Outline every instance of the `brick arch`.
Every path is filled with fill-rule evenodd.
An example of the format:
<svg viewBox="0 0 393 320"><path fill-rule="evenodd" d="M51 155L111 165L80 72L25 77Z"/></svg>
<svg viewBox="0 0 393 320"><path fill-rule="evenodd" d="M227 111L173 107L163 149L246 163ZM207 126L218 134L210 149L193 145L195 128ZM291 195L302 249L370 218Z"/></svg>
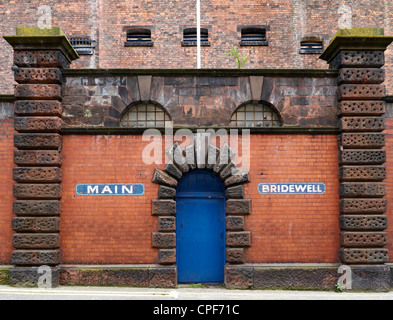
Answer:
<svg viewBox="0 0 393 320"><path fill-rule="evenodd" d="M245 249L251 246L251 232L245 230L245 217L251 213L251 199L244 199L244 184L250 182L248 172L238 169L233 161L235 154L228 144L224 144L221 149L209 144L202 156L197 138L193 138L195 142L182 149L177 142L168 150L172 160L163 169L155 168L153 175L152 182L159 185L158 199L152 200L152 215L158 218L157 232L152 232L152 247L158 249L158 263L162 265L174 265L176 261L176 191L177 186L182 177L191 171L198 170L208 170L218 176L223 182L226 192L226 264L242 264L246 263ZM180 163L179 159L185 159L184 163ZM209 160L204 162L199 159Z"/></svg>

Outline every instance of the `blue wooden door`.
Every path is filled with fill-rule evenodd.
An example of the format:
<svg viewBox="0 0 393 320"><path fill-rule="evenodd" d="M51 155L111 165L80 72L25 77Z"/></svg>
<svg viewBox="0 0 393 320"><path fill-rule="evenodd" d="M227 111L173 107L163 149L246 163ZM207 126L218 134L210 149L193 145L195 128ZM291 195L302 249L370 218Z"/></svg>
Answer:
<svg viewBox="0 0 393 320"><path fill-rule="evenodd" d="M221 180L216 176L209 172L203 171L194 171L183 177L178 186L176 199L177 205L176 221L177 231L177 271L179 283L197 283L220 282L224 282L225 246L225 189Z"/></svg>

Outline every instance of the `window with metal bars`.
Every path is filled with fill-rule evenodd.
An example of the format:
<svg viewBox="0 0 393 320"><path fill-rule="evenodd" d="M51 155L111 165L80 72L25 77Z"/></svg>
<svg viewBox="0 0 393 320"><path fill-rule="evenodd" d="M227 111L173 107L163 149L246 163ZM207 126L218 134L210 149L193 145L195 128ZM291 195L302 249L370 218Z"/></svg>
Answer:
<svg viewBox="0 0 393 320"><path fill-rule="evenodd" d="M280 127L281 123L279 118L277 114L269 106L261 104L253 104L252 103L239 107L232 116L230 123L230 127L247 128L263 128Z"/></svg>
<svg viewBox="0 0 393 320"><path fill-rule="evenodd" d="M164 128L169 126L171 120L169 115L161 108L153 104L149 103L140 103L128 109L126 113L123 116L120 121L120 126L127 128Z"/></svg>
<svg viewBox="0 0 393 320"><path fill-rule="evenodd" d="M266 28L264 27L252 26L248 27L245 27L241 28L241 38L240 45L243 46L257 46L268 45L267 39L266 36Z"/></svg>
<svg viewBox="0 0 393 320"><path fill-rule="evenodd" d="M183 30L183 37L182 46L197 46L197 28L187 28ZM201 46L210 46L210 43L208 39L208 29L206 28L201 28L200 31L201 42Z"/></svg>
<svg viewBox="0 0 393 320"><path fill-rule="evenodd" d="M125 44L125 46L153 46L153 42L151 38L151 30L146 28L129 28L127 31L127 38Z"/></svg>
<svg viewBox="0 0 393 320"><path fill-rule="evenodd" d="M301 54L305 54L322 53L323 51L323 39L317 36L307 36L302 39L300 43L300 52Z"/></svg>
<svg viewBox="0 0 393 320"><path fill-rule="evenodd" d="M69 37L69 40L71 44L75 50L79 55L92 55L96 46L94 46L95 40L93 40L89 37Z"/></svg>

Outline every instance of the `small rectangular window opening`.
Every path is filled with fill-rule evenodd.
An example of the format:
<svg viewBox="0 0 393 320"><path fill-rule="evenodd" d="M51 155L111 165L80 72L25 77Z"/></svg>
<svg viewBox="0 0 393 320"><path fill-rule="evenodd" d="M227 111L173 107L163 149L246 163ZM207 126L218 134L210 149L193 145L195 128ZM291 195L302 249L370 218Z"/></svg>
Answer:
<svg viewBox="0 0 393 320"><path fill-rule="evenodd" d="M92 55L95 48L94 44L96 40L93 40L89 37L70 37L69 40L71 44L75 50L79 55Z"/></svg>
<svg viewBox="0 0 393 320"><path fill-rule="evenodd" d="M318 39L311 39L309 40L305 40L301 41L300 46L300 52L301 54L305 54L322 53L323 51L323 41Z"/></svg>
<svg viewBox="0 0 393 320"><path fill-rule="evenodd" d="M245 27L241 29L241 38L240 45L243 46L259 46L268 45L267 39L266 36L266 28L258 27Z"/></svg>
<svg viewBox="0 0 393 320"><path fill-rule="evenodd" d="M125 46L153 46L153 43L151 37L151 30L146 28L132 28L127 30L127 38L125 44Z"/></svg>
<svg viewBox="0 0 393 320"><path fill-rule="evenodd" d="M197 28L187 28L183 30L183 37L182 46L197 46ZM201 46L210 46L210 43L208 37L208 29L206 28L201 28L200 31L201 42Z"/></svg>

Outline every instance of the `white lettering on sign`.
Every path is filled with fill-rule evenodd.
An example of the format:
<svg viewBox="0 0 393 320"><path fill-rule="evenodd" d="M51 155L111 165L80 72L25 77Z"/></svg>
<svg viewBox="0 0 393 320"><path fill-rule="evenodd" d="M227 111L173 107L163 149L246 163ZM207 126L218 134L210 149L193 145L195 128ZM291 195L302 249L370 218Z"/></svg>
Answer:
<svg viewBox="0 0 393 320"><path fill-rule="evenodd" d="M144 195L144 185L139 183L133 184L78 184L76 187L76 193L83 196L96 195Z"/></svg>
<svg viewBox="0 0 393 320"><path fill-rule="evenodd" d="M324 183L262 183L258 185L258 190L260 194L322 194L326 192L326 187Z"/></svg>

